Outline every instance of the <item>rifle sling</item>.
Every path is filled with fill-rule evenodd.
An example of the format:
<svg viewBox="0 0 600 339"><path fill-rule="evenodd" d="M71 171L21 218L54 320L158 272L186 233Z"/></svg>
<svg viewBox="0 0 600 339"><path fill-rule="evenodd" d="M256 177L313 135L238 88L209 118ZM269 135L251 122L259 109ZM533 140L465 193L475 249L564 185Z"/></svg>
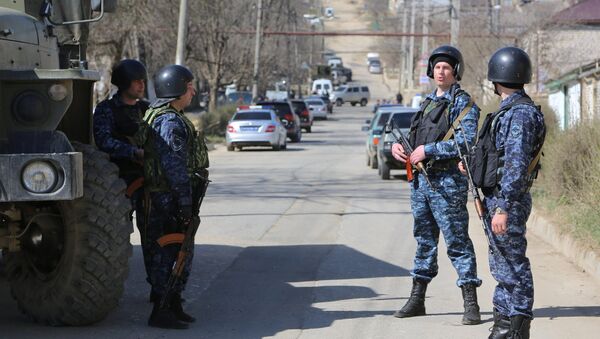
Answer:
<svg viewBox="0 0 600 339"><path fill-rule="evenodd" d="M466 115L470 110L473 107L474 103L471 99L465 107L454 121L453 120L452 127L454 128L450 128L442 140L443 141L448 141L454 134L454 130L458 128L461 121Z"/></svg>

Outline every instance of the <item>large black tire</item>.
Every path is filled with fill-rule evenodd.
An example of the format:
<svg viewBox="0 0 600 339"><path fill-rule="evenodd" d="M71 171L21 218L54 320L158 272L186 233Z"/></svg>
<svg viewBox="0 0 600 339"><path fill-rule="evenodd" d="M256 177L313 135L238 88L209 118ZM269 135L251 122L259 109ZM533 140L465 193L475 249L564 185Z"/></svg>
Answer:
<svg viewBox="0 0 600 339"><path fill-rule="evenodd" d="M371 156L371 161L370 165L372 169L378 169L378 167L377 156L373 156L372 158Z"/></svg>
<svg viewBox="0 0 600 339"><path fill-rule="evenodd" d="M60 236L56 236L54 240L60 238L59 254L50 266L40 266L40 252L29 251L25 245L21 252L5 253L6 272L10 283L12 295L16 300L21 311L35 321L50 325L71 325L75 326L88 325L102 320L118 305L128 273L128 260L132 252L132 248L129 239L133 229L129 214L131 204L125 196L126 185L118 176L118 168L110 162L108 156L89 145L75 144L76 150L83 153L84 184L84 196L79 199L48 204L48 209L54 212L54 229L59 229Z"/></svg>

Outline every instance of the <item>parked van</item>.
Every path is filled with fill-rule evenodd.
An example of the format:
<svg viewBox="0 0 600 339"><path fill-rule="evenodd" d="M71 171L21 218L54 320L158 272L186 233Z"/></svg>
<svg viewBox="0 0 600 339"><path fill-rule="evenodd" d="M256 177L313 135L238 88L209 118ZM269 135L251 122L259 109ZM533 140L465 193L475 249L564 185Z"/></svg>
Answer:
<svg viewBox="0 0 600 339"><path fill-rule="evenodd" d="M333 92L333 85L331 80L329 79L317 79L313 81L312 88L312 93L315 94L315 93L319 95L319 96L323 96L325 93L329 95Z"/></svg>
<svg viewBox="0 0 600 339"><path fill-rule="evenodd" d="M333 93L330 97L331 101L336 103L337 106L341 106L343 103L348 102L353 106L359 103L362 106L366 106L370 98L370 94L368 86L361 85L357 84L352 84L350 83L346 85L338 87Z"/></svg>
<svg viewBox="0 0 600 339"><path fill-rule="evenodd" d="M343 63L341 58L339 57L331 57L333 58L329 58L327 61L328 66L333 67L331 68L339 67L343 67Z"/></svg>

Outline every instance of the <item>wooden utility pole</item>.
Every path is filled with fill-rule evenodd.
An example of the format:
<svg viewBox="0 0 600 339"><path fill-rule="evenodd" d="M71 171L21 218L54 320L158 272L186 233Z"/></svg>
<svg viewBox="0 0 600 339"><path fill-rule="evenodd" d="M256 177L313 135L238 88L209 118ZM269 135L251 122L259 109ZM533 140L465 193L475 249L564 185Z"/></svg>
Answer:
<svg viewBox="0 0 600 339"><path fill-rule="evenodd" d="M414 86L414 62L415 40L414 35L410 37L409 50L407 73L407 83L408 87L412 89ZM413 34L415 33L415 28L416 6L416 1L412 0L411 7L411 22L410 33Z"/></svg>
<svg viewBox="0 0 600 339"><path fill-rule="evenodd" d="M175 63L179 65L183 65L185 60L185 54L184 56L186 40L187 32L187 14L188 4L187 6L188 0L180 0L180 2L178 28L177 42Z"/></svg>
<svg viewBox="0 0 600 339"><path fill-rule="evenodd" d="M252 93L253 101L258 95L259 68L260 56L261 35L262 17L262 0L258 0L257 11L256 29L255 42L255 56L254 61L253 78Z"/></svg>
<svg viewBox="0 0 600 339"><path fill-rule="evenodd" d="M399 90L406 88L406 73L407 45L407 41L406 36L402 36L401 45L401 52L399 82ZM402 3L401 7L403 8L402 19L402 33L406 33L408 24L407 16L408 12L407 8Z"/></svg>
<svg viewBox="0 0 600 339"><path fill-rule="evenodd" d="M460 0L452 0L451 3L450 17L451 25L451 45L457 47L458 47L460 27Z"/></svg>

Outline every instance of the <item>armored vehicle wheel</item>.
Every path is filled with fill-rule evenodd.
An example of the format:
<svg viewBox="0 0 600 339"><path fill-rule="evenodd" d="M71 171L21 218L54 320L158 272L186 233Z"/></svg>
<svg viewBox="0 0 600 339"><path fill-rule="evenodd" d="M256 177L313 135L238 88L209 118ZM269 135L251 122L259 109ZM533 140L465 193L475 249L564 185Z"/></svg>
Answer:
<svg viewBox="0 0 600 339"><path fill-rule="evenodd" d="M38 322L53 325L87 325L102 320L116 306L123 292L123 286L128 274L128 261L132 251L129 239L133 227L129 218L130 203L125 196L126 185L118 176L118 170L105 154L88 145L76 144L74 148L83 153L84 183L84 196L76 200L46 203L32 203L22 208L25 222L29 224L22 237L22 251L5 254L6 272L13 296L22 312Z"/></svg>

